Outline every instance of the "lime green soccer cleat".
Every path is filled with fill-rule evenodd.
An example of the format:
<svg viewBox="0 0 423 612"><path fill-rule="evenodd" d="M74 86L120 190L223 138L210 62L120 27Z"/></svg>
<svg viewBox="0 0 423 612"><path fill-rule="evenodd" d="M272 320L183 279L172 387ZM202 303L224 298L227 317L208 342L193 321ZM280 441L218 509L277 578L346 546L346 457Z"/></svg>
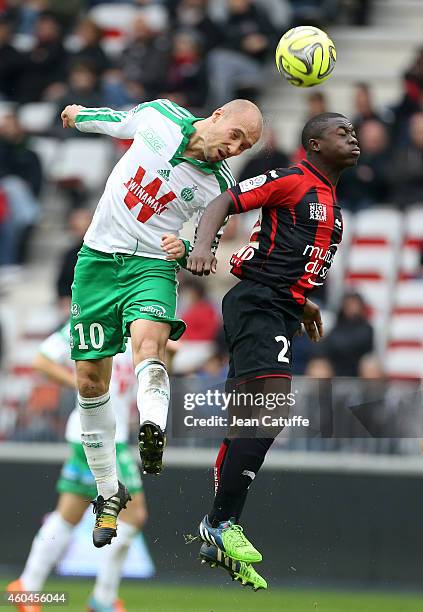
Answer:
<svg viewBox="0 0 423 612"><path fill-rule="evenodd" d="M235 560L247 563L254 563L262 560L262 556L260 552L256 550L243 533L243 528L239 525L234 524L231 520L219 523L218 527L212 527L206 515L200 524L199 529L200 538L207 544L214 545L229 557Z"/></svg>
<svg viewBox="0 0 423 612"><path fill-rule="evenodd" d="M257 573L253 566L244 562L232 559L224 554L219 548L203 543L200 550L200 559L203 564L208 564L212 567L220 567L226 570L234 581L239 581L242 586L251 586L254 591L262 589L267 589L267 583L265 579Z"/></svg>

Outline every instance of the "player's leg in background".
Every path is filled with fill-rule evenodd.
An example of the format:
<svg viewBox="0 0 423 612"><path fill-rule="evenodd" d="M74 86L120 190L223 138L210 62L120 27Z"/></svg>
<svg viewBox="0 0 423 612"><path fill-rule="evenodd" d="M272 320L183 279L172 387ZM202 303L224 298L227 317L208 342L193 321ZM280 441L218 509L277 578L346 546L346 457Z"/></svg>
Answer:
<svg viewBox="0 0 423 612"><path fill-rule="evenodd" d="M114 495L118 490L118 482L116 464L115 435L115 417L110 398L109 388L112 366L112 357L99 360L84 360L76 361L76 367L78 391L78 399L81 427L81 437L88 464L95 478L99 495L106 499Z"/></svg>
<svg viewBox="0 0 423 612"><path fill-rule="evenodd" d="M95 609L94 602L105 607L114 605L118 599L118 593L121 580L123 566L132 541L142 529L147 519L147 511L144 492L133 493L131 490L132 500L128 504L127 508L120 513L119 520L119 525L116 538L113 541L111 545L103 548L101 561L97 572L93 595L91 602L91 609Z"/></svg>
<svg viewBox="0 0 423 612"><path fill-rule="evenodd" d="M21 587L15 590L41 591L50 573L66 550L74 528L78 524L90 503L79 495L71 493L61 493L59 497L57 507L46 519L34 538L24 569L19 579L9 586L20 583Z"/></svg>
<svg viewBox="0 0 423 612"><path fill-rule="evenodd" d="M144 472L151 473L160 473L162 454L165 442L165 434L170 396L169 378L164 360L166 346L172 327L167 323L142 319L136 319L130 325L134 368L138 381L137 404L140 416L140 449Z"/></svg>

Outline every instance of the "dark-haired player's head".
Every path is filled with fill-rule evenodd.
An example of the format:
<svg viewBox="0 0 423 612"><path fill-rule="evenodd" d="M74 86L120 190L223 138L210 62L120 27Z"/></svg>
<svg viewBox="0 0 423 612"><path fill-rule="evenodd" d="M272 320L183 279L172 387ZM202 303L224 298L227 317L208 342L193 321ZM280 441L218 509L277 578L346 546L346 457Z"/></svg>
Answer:
<svg viewBox="0 0 423 612"><path fill-rule="evenodd" d="M320 162L334 169L341 170L356 164L360 153L358 142L354 128L350 120L342 114L330 112L323 113L311 118L305 125L302 132L302 143L307 155L308 159L313 162Z"/></svg>

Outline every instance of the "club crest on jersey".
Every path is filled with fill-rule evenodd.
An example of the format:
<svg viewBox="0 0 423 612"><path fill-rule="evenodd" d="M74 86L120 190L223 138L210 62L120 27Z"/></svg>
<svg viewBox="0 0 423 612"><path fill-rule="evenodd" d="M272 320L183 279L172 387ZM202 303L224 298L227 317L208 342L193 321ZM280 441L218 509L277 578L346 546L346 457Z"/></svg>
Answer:
<svg viewBox="0 0 423 612"><path fill-rule="evenodd" d="M194 185L192 186L183 188L180 195L183 200L187 202L192 201L194 197L194 193L198 190L198 186Z"/></svg>
<svg viewBox="0 0 423 612"><path fill-rule="evenodd" d="M327 205L316 202L312 202L309 204L310 208L310 220L325 221L327 220L327 211L326 206Z"/></svg>
<svg viewBox="0 0 423 612"><path fill-rule="evenodd" d="M264 175L259 175L255 177L251 178L245 180L240 182L239 185L240 191L243 193L249 191L253 189L261 186L266 182L267 178L267 176L263 174Z"/></svg>

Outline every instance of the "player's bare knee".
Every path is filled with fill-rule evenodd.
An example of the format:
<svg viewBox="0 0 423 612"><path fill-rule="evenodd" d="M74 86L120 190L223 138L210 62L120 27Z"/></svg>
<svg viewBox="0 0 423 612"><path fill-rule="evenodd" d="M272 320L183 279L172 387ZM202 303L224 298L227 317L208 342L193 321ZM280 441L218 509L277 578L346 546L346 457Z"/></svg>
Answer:
<svg viewBox="0 0 423 612"><path fill-rule="evenodd" d="M106 394L108 390L108 385L103 381L97 378L92 377L88 376L78 376L78 389L80 396L86 398L90 398L99 397Z"/></svg>
<svg viewBox="0 0 423 612"><path fill-rule="evenodd" d="M109 386L108 377L104 376L100 363L92 362L77 362L76 373L77 371L77 381L78 391L81 397L90 398L99 397L107 393Z"/></svg>

